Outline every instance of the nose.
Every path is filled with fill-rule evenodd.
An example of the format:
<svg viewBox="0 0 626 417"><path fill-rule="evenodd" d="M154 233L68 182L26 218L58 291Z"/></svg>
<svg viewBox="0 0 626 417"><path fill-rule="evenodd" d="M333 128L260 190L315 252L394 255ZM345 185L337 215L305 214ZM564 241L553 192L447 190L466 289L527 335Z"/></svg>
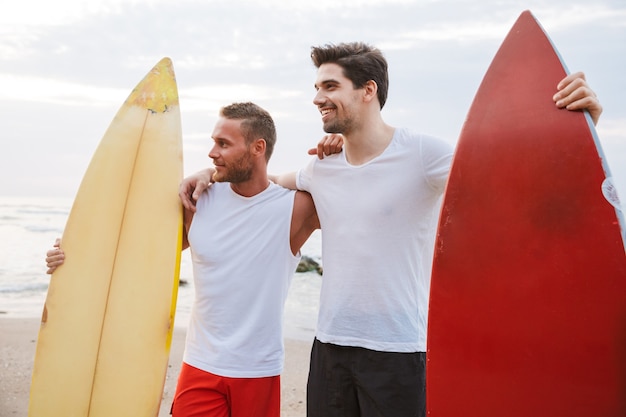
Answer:
<svg viewBox="0 0 626 417"><path fill-rule="evenodd" d="M322 97L322 95L321 90L317 90L317 91L313 99L313 104L317 106L318 106L322 105L325 101Z"/></svg>
<svg viewBox="0 0 626 417"><path fill-rule="evenodd" d="M208 152L208 157L214 160L218 158L219 157L219 153L217 148L217 144L215 144L211 149L209 153Z"/></svg>

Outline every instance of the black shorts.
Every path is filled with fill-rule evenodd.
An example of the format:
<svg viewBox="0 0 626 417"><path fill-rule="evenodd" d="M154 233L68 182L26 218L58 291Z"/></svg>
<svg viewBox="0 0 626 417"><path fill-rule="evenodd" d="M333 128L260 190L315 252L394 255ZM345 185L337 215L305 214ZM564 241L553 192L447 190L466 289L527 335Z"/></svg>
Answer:
<svg viewBox="0 0 626 417"><path fill-rule="evenodd" d="M315 339L312 349L310 369L307 390L307 417L425 417L425 385L426 352L406 353L380 352L358 347L348 347L324 343Z"/></svg>

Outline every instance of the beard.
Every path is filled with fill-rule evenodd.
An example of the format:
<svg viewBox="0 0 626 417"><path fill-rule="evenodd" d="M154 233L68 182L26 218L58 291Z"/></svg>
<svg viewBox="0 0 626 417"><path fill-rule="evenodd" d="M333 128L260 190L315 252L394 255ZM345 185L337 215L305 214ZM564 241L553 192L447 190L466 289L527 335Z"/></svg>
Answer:
<svg viewBox="0 0 626 417"><path fill-rule="evenodd" d="M225 165L221 168L225 168L225 172L221 173L215 170L212 179L216 182L242 183L251 179L253 170L250 155L247 151L240 158L229 164Z"/></svg>
<svg viewBox="0 0 626 417"><path fill-rule="evenodd" d="M344 132L343 124L335 121L331 121L323 124L323 128L324 132L331 134L339 134Z"/></svg>
<svg viewBox="0 0 626 417"><path fill-rule="evenodd" d="M354 124L352 117L344 117L340 119L336 117L323 123L323 129L326 133L333 134L346 134L351 131Z"/></svg>

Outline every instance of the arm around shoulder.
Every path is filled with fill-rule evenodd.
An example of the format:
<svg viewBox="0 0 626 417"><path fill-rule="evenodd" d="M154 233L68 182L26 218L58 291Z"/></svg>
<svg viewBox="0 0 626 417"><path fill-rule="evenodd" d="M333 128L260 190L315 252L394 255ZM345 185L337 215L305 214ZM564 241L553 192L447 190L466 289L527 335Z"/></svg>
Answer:
<svg viewBox="0 0 626 417"><path fill-rule="evenodd" d="M289 172L289 173L277 175L268 175L268 178L273 182L285 188L293 190L297 190L296 182L296 178L297 172Z"/></svg>

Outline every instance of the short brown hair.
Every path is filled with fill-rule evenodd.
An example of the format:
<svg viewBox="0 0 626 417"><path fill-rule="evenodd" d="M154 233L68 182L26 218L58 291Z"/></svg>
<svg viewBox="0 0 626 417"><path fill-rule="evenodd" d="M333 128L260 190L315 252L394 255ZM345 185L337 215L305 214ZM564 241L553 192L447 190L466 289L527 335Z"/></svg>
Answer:
<svg viewBox="0 0 626 417"><path fill-rule="evenodd" d="M269 161L272 154L276 140L276 129L271 114L256 104L249 102L243 103L235 103L225 106L220 109L220 115L226 119L237 120L242 120L241 127L243 135L248 145L258 138L263 138L266 143L266 148L265 153L266 161Z"/></svg>

